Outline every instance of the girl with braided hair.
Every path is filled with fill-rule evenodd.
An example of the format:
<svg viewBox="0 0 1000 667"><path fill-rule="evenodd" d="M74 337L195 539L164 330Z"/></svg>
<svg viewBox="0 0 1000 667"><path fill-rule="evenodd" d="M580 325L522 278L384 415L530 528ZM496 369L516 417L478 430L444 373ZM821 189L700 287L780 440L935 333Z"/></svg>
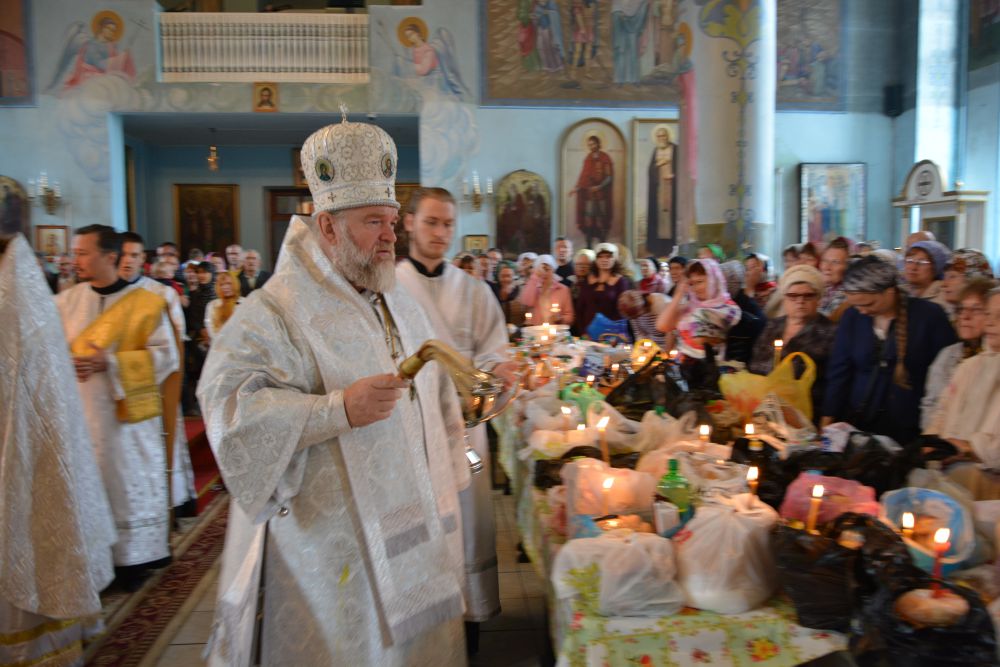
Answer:
<svg viewBox="0 0 1000 667"><path fill-rule="evenodd" d="M955 334L943 309L931 302L908 297L898 286L899 276L895 267L873 255L857 261L848 268L842 284L850 307L840 320L828 368L822 425L844 420L862 430L891 437L905 446L920 434L920 402L923 395L928 369L941 349L956 342Z"/></svg>

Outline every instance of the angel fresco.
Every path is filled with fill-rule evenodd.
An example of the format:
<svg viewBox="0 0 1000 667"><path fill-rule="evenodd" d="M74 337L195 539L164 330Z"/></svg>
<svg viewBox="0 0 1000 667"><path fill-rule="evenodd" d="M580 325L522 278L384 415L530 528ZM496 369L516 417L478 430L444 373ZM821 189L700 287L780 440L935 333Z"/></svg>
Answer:
<svg viewBox="0 0 1000 667"><path fill-rule="evenodd" d="M71 24L65 33L63 50L51 81L47 87L45 92L54 93L64 92L78 86L90 78L106 74L115 74L123 76L132 81L135 77L135 66L129 49L119 47L118 43L124 33L124 22L118 14L112 11L101 11L94 15L91 22L91 35L87 35L85 23L78 21Z"/></svg>
<svg viewBox="0 0 1000 667"><path fill-rule="evenodd" d="M420 81L424 87L442 94L461 100L471 99L471 93L462 78L458 68L454 38L451 32L445 27L438 28L433 39L428 40L428 29L425 22L417 17L409 17L401 21L397 29L398 40L406 50L402 53L398 52L388 37L384 24L378 21L378 31L383 40L394 54L393 74L401 78Z"/></svg>

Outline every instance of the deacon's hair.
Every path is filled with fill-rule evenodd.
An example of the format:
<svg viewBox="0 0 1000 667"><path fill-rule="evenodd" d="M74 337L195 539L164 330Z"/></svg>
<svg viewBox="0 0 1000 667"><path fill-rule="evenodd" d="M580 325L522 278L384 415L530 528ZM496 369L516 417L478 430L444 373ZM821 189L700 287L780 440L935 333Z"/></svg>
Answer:
<svg viewBox="0 0 1000 667"><path fill-rule="evenodd" d="M121 242L124 246L125 243L137 243L141 245L145 248L144 240L142 236L135 232L128 231L120 233Z"/></svg>
<svg viewBox="0 0 1000 667"><path fill-rule="evenodd" d="M434 199L441 202L450 203L457 206L456 200L450 191L444 188L436 187L430 187L426 188L419 188L413 191L408 201L405 213L410 214L415 214L424 199Z"/></svg>
<svg viewBox="0 0 1000 667"><path fill-rule="evenodd" d="M92 224L80 228L74 231L75 235L80 236L94 234L97 236L97 244L98 248L103 254L116 253L120 259L122 246L122 235L110 226L97 224Z"/></svg>

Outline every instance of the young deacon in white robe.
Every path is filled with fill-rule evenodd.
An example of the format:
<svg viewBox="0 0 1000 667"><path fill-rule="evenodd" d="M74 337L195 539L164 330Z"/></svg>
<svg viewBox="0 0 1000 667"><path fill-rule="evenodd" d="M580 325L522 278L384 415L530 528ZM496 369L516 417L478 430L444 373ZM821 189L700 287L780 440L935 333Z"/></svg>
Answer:
<svg viewBox="0 0 1000 667"><path fill-rule="evenodd" d="M144 242L141 236L133 232L123 233L122 257L119 263L119 276L128 283L155 293L164 298L167 304L167 311L178 345L179 358L183 353L186 324L180 297L176 290L141 273L145 258ZM176 415L170 479L171 506L176 508L196 499L195 482L186 435L182 408L178 399L175 411ZM178 373L182 372L182 368L178 368Z"/></svg>
<svg viewBox="0 0 1000 667"><path fill-rule="evenodd" d="M515 364L510 361L505 318L497 300L486 282L473 278L450 262L445 257L454 235L456 218L456 207L452 195L445 189L429 188L412 192L404 222L410 237L410 258L396 266L396 277L427 313L434 329L435 337L449 344L479 368L490 371L509 382L514 380ZM485 423L469 430L470 443L483 460L484 469L473 477L470 487L461 494L466 575L466 620L470 622L486 621L500 612L494 514L491 492L490 455Z"/></svg>
<svg viewBox="0 0 1000 667"><path fill-rule="evenodd" d="M74 268L84 282L54 297L62 319L64 336L70 346L86 421L118 531L118 541L114 548L115 566L148 566L169 557L168 504L166 494L166 468L159 384L178 368L178 354L164 298L118 278L117 269L120 247L119 235L108 227L95 225L77 230L73 238Z"/></svg>
<svg viewBox="0 0 1000 667"><path fill-rule="evenodd" d="M20 234L0 254L0 358L9 372L0 373L0 504L0 642L0 665L59 665L82 664L82 641L103 627L91 618L102 610L99 593L114 578L111 548L116 538L111 512L84 421L79 393L74 383L66 380L74 373L51 294L30 247Z"/></svg>
<svg viewBox="0 0 1000 667"><path fill-rule="evenodd" d="M395 145L386 133L372 125L345 122L320 129L307 140L300 154L317 212L312 219L292 217L273 277L248 297L213 341L197 391L215 456L232 497L210 658L210 665L251 665L259 586L264 586L259 660L261 665L444 667L464 664L461 525L457 491L468 482L460 410L450 377L435 362L422 369L411 385L398 379L398 365L434 333L418 305L394 282L394 228L398 206L394 199Z"/></svg>

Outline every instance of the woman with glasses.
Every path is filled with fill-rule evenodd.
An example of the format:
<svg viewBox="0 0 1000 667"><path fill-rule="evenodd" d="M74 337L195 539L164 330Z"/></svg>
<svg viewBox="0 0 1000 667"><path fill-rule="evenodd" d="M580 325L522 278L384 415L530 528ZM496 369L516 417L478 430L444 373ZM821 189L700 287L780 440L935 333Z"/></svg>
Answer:
<svg viewBox="0 0 1000 667"><path fill-rule="evenodd" d="M940 350L956 341L955 334L944 311L937 305L925 300L909 297L898 285L898 272L894 266L872 255L858 260L848 267L843 281L849 307L839 323L827 370L822 425L843 420L862 430L891 437L904 446L920 435L920 401L923 396L927 371Z"/></svg>
<svg viewBox="0 0 1000 667"><path fill-rule="evenodd" d="M850 253L850 243L845 237L839 237L832 240L822 254L819 267L824 281L824 287L819 305L819 311L833 322L838 322L843 313L847 309L846 296L842 286L844 276L848 265Z"/></svg>
<svg viewBox="0 0 1000 667"><path fill-rule="evenodd" d="M948 477L969 489L976 500L1000 499L1000 476L996 472L1000 467L1000 383L1000 287L988 291L985 306L983 336L983 351L959 364L942 395L934 416L925 431L936 435L954 447L958 454L955 458L969 461L948 469Z"/></svg>
<svg viewBox="0 0 1000 667"><path fill-rule="evenodd" d="M981 276L977 276L968 281L960 293L956 310L956 328L960 341L942 349L929 369L925 393L921 403L921 425L925 429L929 426L934 416L941 394L949 382L957 367L962 361L978 354L982 349L982 339L985 327L987 293L997 285L993 280Z"/></svg>
<svg viewBox="0 0 1000 667"><path fill-rule="evenodd" d="M987 258L982 252L972 249L960 249L953 252L945 268L941 291L945 299L951 308L953 322L957 327L957 315L956 310L961 299L961 294L967 283L977 276L993 279L994 275Z"/></svg>
<svg viewBox="0 0 1000 667"><path fill-rule="evenodd" d="M768 375L774 367L774 340L783 340L782 357L795 352L805 353L816 363L817 377L812 389L812 398L815 415L819 415L824 393L826 369L836 331L836 325L819 311L821 298L824 288L824 276L816 269L807 265L799 265L791 268L782 276L779 287L785 314L769 321L761 335L757 338L749 368L750 372Z"/></svg>
<svg viewBox="0 0 1000 667"><path fill-rule="evenodd" d="M912 244L906 251L904 262L904 276L908 293L912 297L936 303L950 313L952 307L946 300L942 291L942 279L946 265L952 253L944 244L936 241L924 240Z"/></svg>

